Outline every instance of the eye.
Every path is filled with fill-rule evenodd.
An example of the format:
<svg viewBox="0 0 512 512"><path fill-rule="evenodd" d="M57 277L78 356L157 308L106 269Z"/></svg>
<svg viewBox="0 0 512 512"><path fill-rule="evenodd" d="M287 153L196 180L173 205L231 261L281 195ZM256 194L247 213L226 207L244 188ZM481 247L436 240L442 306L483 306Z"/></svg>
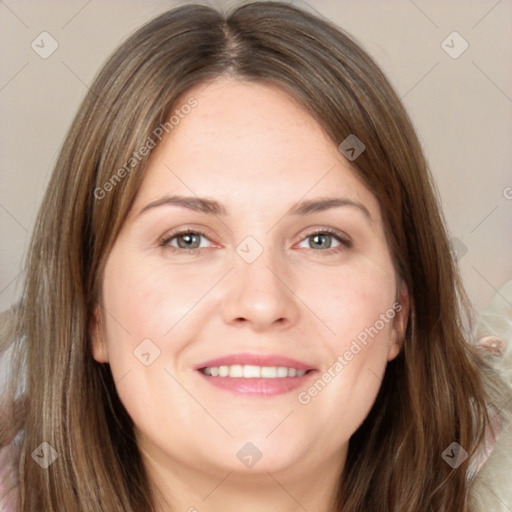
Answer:
<svg viewBox="0 0 512 512"><path fill-rule="evenodd" d="M167 234L160 240L159 245L164 246L171 247L178 250L182 250L190 252L194 252L198 249L204 248L205 246L201 246L201 238L205 238L209 240L206 234L201 231L188 229Z"/></svg>
<svg viewBox="0 0 512 512"><path fill-rule="evenodd" d="M314 252L339 252L351 247L352 247L352 241L347 236L337 232L337 231L327 228L323 228L307 235L303 241L310 239L309 246L308 248L320 250ZM333 240L334 240L339 244L333 247Z"/></svg>

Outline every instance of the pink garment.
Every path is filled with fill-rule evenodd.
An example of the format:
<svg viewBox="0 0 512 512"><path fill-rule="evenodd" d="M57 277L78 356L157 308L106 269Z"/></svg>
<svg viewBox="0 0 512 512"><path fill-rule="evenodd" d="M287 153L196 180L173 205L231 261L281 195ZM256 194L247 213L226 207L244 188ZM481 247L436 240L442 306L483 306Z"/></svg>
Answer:
<svg viewBox="0 0 512 512"><path fill-rule="evenodd" d="M10 444L0 449L0 512L17 512L18 507L17 500L17 482L14 450Z"/></svg>

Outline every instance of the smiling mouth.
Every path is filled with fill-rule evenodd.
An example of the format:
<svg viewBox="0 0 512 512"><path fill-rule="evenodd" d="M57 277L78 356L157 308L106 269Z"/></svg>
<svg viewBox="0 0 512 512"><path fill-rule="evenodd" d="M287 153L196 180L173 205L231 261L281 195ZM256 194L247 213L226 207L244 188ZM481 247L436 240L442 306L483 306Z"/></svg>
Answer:
<svg viewBox="0 0 512 512"><path fill-rule="evenodd" d="M280 354L267 354L248 352L226 355L197 364L194 369L204 382L215 389L240 396L266 399L274 396L287 394L296 389L307 385L314 374L319 371L309 363Z"/></svg>
<svg viewBox="0 0 512 512"><path fill-rule="evenodd" d="M222 366L212 366L197 368L197 372L206 383L223 392L246 397L268 399L275 396L287 394L299 388L307 385L312 375L318 372L314 369L299 369L291 367L273 366L238 365L224 365Z"/></svg>
<svg viewBox="0 0 512 512"><path fill-rule="evenodd" d="M277 366L236 365L220 366L207 367L199 369L203 374L212 377L224 377L250 379L266 379L289 378L294 378L301 377L313 370L307 370Z"/></svg>

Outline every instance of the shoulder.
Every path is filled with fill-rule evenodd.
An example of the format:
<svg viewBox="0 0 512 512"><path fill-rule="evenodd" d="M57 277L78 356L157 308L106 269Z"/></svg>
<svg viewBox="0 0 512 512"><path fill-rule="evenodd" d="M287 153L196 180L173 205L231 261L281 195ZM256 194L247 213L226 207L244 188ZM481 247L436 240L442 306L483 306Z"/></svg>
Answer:
<svg viewBox="0 0 512 512"><path fill-rule="evenodd" d="M510 424L506 425L502 424L498 432L495 442L485 443L483 459L478 463L478 470L472 490L471 498L475 508L475 512L510 512L512 509L512 428Z"/></svg>
<svg viewBox="0 0 512 512"><path fill-rule="evenodd" d="M17 512L18 508L17 503L17 490L15 455L15 451L11 445L8 445L0 448L0 512Z"/></svg>
<svg viewBox="0 0 512 512"><path fill-rule="evenodd" d="M508 400L499 412L504 421L499 422L496 439L484 443L482 460L479 461L471 498L476 512L511 512L512 505L512 401ZM503 376L504 385L508 387L507 393L510 397L512 389L512 281L509 281L493 298L481 316L477 336L479 340L478 344L497 354L496 371Z"/></svg>

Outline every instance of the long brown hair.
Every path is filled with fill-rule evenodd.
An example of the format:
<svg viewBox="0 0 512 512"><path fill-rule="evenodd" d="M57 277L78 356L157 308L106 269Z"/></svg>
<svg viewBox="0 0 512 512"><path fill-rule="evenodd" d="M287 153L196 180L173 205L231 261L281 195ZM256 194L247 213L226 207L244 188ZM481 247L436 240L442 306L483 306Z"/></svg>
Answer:
<svg viewBox="0 0 512 512"><path fill-rule="evenodd" d="M379 201L397 271L409 289L412 305L402 353L389 364L376 402L364 423L352 437L334 511L462 512L469 510L467 467L489 424L487 406L500 400L499 379L471 342L471 315L452 255L432 180L415 131L396 93L377 65L353 38L332 24L284 2L252 2L223 13L203 5L187 5L162 14L130 36L109 59L92 84L67 135L40 210L28 253L26 284L21 302L11 315L15 323L2 343L12 345L15 357L3 409L13 421L1 428L1 444L14 443L19 449L20 511L137 512L154 510L150 487L133 434L133 424L118 397L108 364L97 364L90 353L89 323L95 304L101 304L101 282L106 259L135 197L149 156L140 157L106 193L98 193L170 116L178 98L195 85L228 74L245 80L279 85L300 101L337 146L352 133L365 144L365 150L351 165ZM442 451L456 441L471 455L456 471L442 459ZM60 455L46 471L34 462L31 453L45 441Z"/></svg>

